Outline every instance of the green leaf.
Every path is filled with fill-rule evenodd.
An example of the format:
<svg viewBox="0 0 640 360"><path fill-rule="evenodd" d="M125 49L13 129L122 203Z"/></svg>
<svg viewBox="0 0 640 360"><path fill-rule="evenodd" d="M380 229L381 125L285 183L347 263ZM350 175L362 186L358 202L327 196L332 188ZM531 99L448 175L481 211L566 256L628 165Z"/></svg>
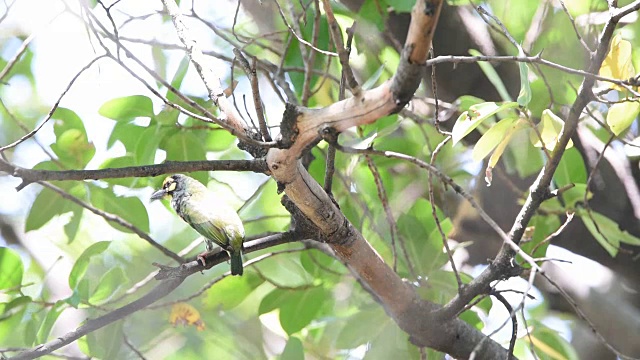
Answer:
<svg viewBox="0 0 640 360"><path fill-rule="evenodd" d="M121 288L129 281L124 271L119 267L113 267L102 276L98 284L89 299L89 303L94 304L98 304L113 297L118 291Z"/></svg>
<svg viewBox="0 0 640 360"><path fill-rule="evenodd" d="M483 103L487 102L486 101L480 98L470 95L462 95L457 99L455 103L458 107L460 111L464 112L469 110L471 106Z"/></svg>
<svg viewBox="0 0 640 360"><path fill-rule="evenodd" d="M260 315L267 313L279 308L287 299L289 295L288 291L283 290L279 289L275 289L265 296L264 296L259 306L258 313Z"/></svg>
<svg viewBox="0 0 640 360"><path fill-rule="evenodd" d="M607 124L615 135L619 135L627 129L629 128L640 112L640 103L635 101L629 101L627 102L617 103L611 106L607 114L606 119Z"/></svg>
<svg viewBox="0 0 640 360"><path fill-rule="evenodd" d="M572 183L586 183L587 179L587 173L582 156L578 150L574 148L570 148L565 151L561 159L557 169L554 175L554 181L559 188Z"/></svg>
<svg viewBox="0 0 640 360"><path fill-rule="evenodd" d="M56 136L56 142L50 146L62 163L68 164L75 168L84 168L88 162L92 159L95 153L95 146L88 140L85 128L81 118L74 111L64 108L57 108L52 117L54 120L54 132Z"/></svg>
<svg viewBox="0 0 640 360"><path fill-rule="evenodd" d="M182 161L205 160L205 152L200 139L190 132L180 131L179 132L167 135L163 144L163 147L167 153L167 161Z"/></svg>
<svg viewBox="0 0 640 360"><path fill-rule="evenodd" d="M98 168L101 169L113 169L129 167L137 165L136 161L133 155L126 155L124 156L116 157L112 157L105 160ZM128 178L124 178L102 179L111 185L117 185L134 188L139 188L144 187L150 185L146 178L132 177ZM150 162L146 163L149 164Z"/></svg>
<svg viewBox="0 0 640 360"><path fill-rule="evenodd" d="M331 269L342 274L345 271L341 269L342 265L338 260L317 250L311 249L300 253L300 261L305 270L314 278L317 278L323 276L325 281L330 274L324 269Z"/></svg>
<svg viewBox="0 0 640 360"><path fill-rule="evenodd" d="M109 189L104 189L94 186L91 189L91 201L93 205L109 213L116 215L137 227L144 232L149 232L149 218L146 208L138 197L132 196L133 197L117 196ZM109 224L120 231L132 233L132 231L110 220Z"/></svg>
<svg viewBox="0 0 640 360"><path fill-rule="evenodd" d="M190 58L185 54L178 67L171 82L172 87L175 89L180 89L182 83L185 77L190 65ZM170 90L167 90L167 99L172 102L178 101L178 96Z"/></svg>
<svg viewBox="0 0 640 360"><path fill-rule="evenodd" d="M221 310L227 311L237 306L249 296L258 286L264 282L262 278L257 275L253 272L245 271L244 276L237 276L227 277L217 283L206 291L206 297L202 300L206 309Z"/></svg>
<svg viewBox="0 0 640 360"><path fill-rule="evenodd" d="M112 324L93 332L90 332L86 337L87 349L82 350L87 350L86 354L93 358L97 358L106 360L117 359L122 359L123 357L118 355L123 343L123 325L124 321L120 320Z"/></svg>
<svg viewBox="0 0 640 360"><path fill-rule="evenodd" d="M229 149L237 138L227 131L217 130L215 131L209 131L207 135L206 134L205 146L208 151L225 151Z"/></svg>
<svg viewBox="0 0 640 360"><path fill-rule="evenodd" d="M304 348L302 343L300 339L296 337L291 336L288 340L282 353L279 357L280 360L304 360Z"/></svg>
<svg viewBox="0 0 640 360"><path fill-rule="evenodd" d="M67 238L68 243L71 243L75 238L78 232L82 218L83 212L83 208L75 204L69 204L70 207L72 207L72 215L70 221L64 225L64 231Z"/></svg>
<svg viewBox="0 0 640 360"><path fill-rule="evenodd" d="M170 126L174 126L178 121L179 116L181 111L169 106L167 106L161 110L155 118L155 119L159 125Z"/></svg>
<svg viewBox="0 0 640 360"><path fill-rule="evenodd" d="M562 192L562 197L564 201L564 205L566 209L574 209L578 203L583 202L585 198L585 193L587 190L586 184L578 183L573 187ZM593 193L589 193L586 198L588 200L593 197Z"/></svg>
<svg viewBox="0 0 640 360"><path fill-rule="evenodd" d="M456 121L452 130L452 137L453 145L457 144L458 142L472 131L485 120L491 117L501 111L517 107L519 105L514 102L508 102L500 104L493 102L487 102L471 106L468 111L463 112Z"/></svg>
<svg viewBox="0 0 640 360"><path fill-rule="evenodd" d="M61 107L58 107L52 116L52 120L54 120L54 133L58 139L63 133L69 130L74 129L79 130L86 138L86 131L82 119L73 111L69 109Z"/></svg>
<svg viewBox="0 0 640 360"><path fill-rule="evenodd" d="M77 204L70 201L66 201L66 210L72 213L70 221L64 225L64 232L67 237L68 243L71 243L75 238L78 232L84 211L83 207ZM79 199L83 200L87 200L87 189L85 183L76 183L69 189L68 193L73 196Z"/></svg>
<svg viewBox="0 0 640 360"><path fill-rule="evenodd" d="M16 345L25 346L23 345L32 346L34 342L29 340L34 339L39 323L34 324L34 328L32 332L28 332L25 325L24 331L20 332L18 331L25 321L25 313L34 307L30 306L32 299L27 296L22 296L12 300L6 304L0 304L0 309L4 306L4 310L0 312L0 339L3 339L2 344L3 348L11 345L6 340L13 338L17 338L22 341ZM34 318L38 316L31 311L29 313L29 317Z"/></svg>
<svg viewBox="0 0 640 360"><path fill-rule="evenodd" d="M376 71L375 73L371 75L367 81L362 85L362 89L367 90L373 87L380 78L383 73L385 69L385 64L382 64Z"/></svg>
<svg viewBox="0 0 640 360"><path fill-rule="evenodd" d="M37 343L41 344L46 342L53 327L60 314L66 309L67 305L64 301L57 301L54 306L49 309L44 320L41 325L37 333L36 339Z"/></svg>
<svg viewBox="0 0 640 360"><path fill-rule="evenodd" d="M78 129L69 129L63 133L58 137L57 142L51 145L51 148L58 157L61 162L68 164L74 167L84 168L95 155L95 146L90 141L89 143L85 133Z"/></svg>
<svg viewBox="0 0 640 360"><path fill-rule="evenodd" d="M368 0L363 2L360 8L358 13L358 17L363 19L372 25L376 26L378 30L382 31L384 28L386 13L380 11L380 3L374 0ZM356 39L356 43L360 43L357 38Z"/></svg>
<svg viewBox="0 0 640 360"><path fill-rule="evenodd" d="M0 314L4 315L14 309L26 305L30 304L33 300L30 296L19 296L7 303L0 303Z"/></svg>
<svg viewBox="0 0 640 360"><path fill-rule="evenodd" d="M86 249L78 258L75 263L70 273L69 278L69 285L71 289L76 289L76 287L86 272L92 257L101 253L105 251L109 246L111 242L109 241L102 241L93 244Z"/></svg>
<svg viewBox="0 0 640 360"><path fill-rule="evenodd" d="M37 313L32 313L24 329L24 339L25 343L31 346L35 345L38 341L37 340L38 331L43 321L42 316ZM26 313L26 308L22 311ZM15 326L13 330L15 332Z"/></svg>
<svg viewBox="0 0 640 360"><path fill-rule="evenodd" d="M400 13L404 13L411 12L411 11L413 7L416 2L415 0L394 0L391 5L396 12Z"/></svg>
<svg viewBox="0 0 640 360"><path fill-rule="evenodd" d="M590 220L596 223L598 228L604 237L611 242L617 245L620 242L636 246L640 246L640 238L636 237L625 231L620 229L617 223L604 215L592 210ZM585 215L583 212L581 215L586 226Z"/></svg>
<svg viewBox="0 0 640 360"><path fill-rule="evenodd" d="M506 102L510 102L513 101L500 77L490 62L480 61L478 64L483 72L494 86L498 92L502 100ZM474 49L470 49L469 52L472 56L482 56L482 53Z"/></svg>
<svg viewBox="0 0 640 360"><path fill-rule="evenodd" d="M580 209L576 210L577 215L581 217L585 226L602 247L614 258L617 254L622 236L620 230L615 222L603 215L591 210L590 213L585 209Z"/></svg>
<svg viewBox="0 0 640 360"><path fill-rule="evenodd" d="M533 228L533 234L527 239L528 241L522 243L521 247L524 252L535 258L542 258L546 256L546 252L550 242L548 242L541 244L549 235L558 230L561 224L558 216L548 215L550 216L540 216L538 215L533 217L529 224L529 226ZM523 261L518 254L517 261L521 261L523 268L530 268L531 265Z"/></svg>
<svg viewBox="0 0 640 360"><path fill-rule="evenodd" d="M300 261L300 257L295 254L275 257L269 260L256 265L261 273L266 277L283 286L290 287L295 287L311 285L314 283L314 279L305 271Z"/></svg>
<svg viewBox="0 0 640 360"><path fill-rule="evenodd" d="M66 201L60 196L58 194L47 188L43 188L41 192L36 197L25 222L25 231L29 231L39 229L52 219L55 216L66 212Z"/></svg>
<svg viewBox="0 0 640 360"><path fill-rule="evenodd" d="M136 153L136 146L140 140L144 136L142 136L147 127L140 126L127 122L117 122L114 127L110 136L107 142L107 148L111 148L115 143L116 141L120 141L124 146L128 153Z"/></svg>
<svg viewBox="0 0 640 360"><path fill-rule="evenodd" d="M302 291L295 291L291 292L285 303L280 308L280 312L279 317L282 328L290 335L298 332L311 323L316 317L322 306L331 301L331 293L322 287L317 287Z"/></svg>
<svg viewBox="0 0 640 360"><path fill-rule="evenodd" d="M555 359L578 360L579 358L572 346L566 340L561 337L557 331L549 329L536 320L532 320L530 323L533 329L529 337L524 337L525 341L532 341L537 357L543 359Z"/></svg>
<svg viewBox="0 0 640 360"><path fill-rule="evenodd" d="M382 332L384 327L390 320L383 310L379 306L366 309L361 309L347 319L336 340L336 346L340 349L352 349L367 343L377 336Z"/></svg>
<svg viewBox="0 0 640 360"><path fill-rule="evenodd" d="M151 52L153 60L154 68L155 73L162 79L167 79L166 73L167 65L167 57L165 51L161 47L157 47L153 46L155 47L151 47ZM162 85L156 79L156 83L158 87Z"/></svg>
<svg viewBox="0 0 640 360"><path fill-rule="evenodd" d="M470 0L447 0L448 5L453 6L463 6L468 5L470 4Z"/></svg>
<svg viewBox="0 0 640 360"><path fill-rule="evenodd" d="M376 360L401 359L416 359L420 358L417 347L411 344L405 332L402 331L395 322L390 320L380 324L380 333L369 342L367 352L363 360ZM426 352L429 359L440 359L444 358L443 354L435 354Z"/></svg>
<svg viewBox="0 0 640 360"><path fill-rule="evenodd" d="M118 121L128 121L138 117L148 117L150 118L154 116L152 100L146 96L140 95L132 95L113 99L106 102L102 105L98 111L100 115Z"/></svg>
<svg viewBox="0 0 640 360"><path fill-rule="evenodd" d="M511 142L513 144L517 144L517 146L512 146L504 153L504 163L508 173L512 173L515 171L521 178L525 178L534 174L538 173L544 164L544 160L543 153L533 146L529 140L529 134L526 133L534 130L529 128L527 131L520 131L516 132L512 135Z"/></svg>
<svg viewBox="0 0 640 360"><path fill-rule="evenodd" d="M524 107L528 105L532 98L532 92L529 80L529 72L528 65L522 61L518 63L520 74L521 87L519 95L517 99L518 104L522 107ZM523 49L519 46L519 51L518 56L524 57L525 55Z"/></svg>
<svg viewBox="0 0 640 360"><path fill-rule="evenodd" d="M264 297L259 307L259 314L267 313L276 309L280 309L279 317L282 328L290 335L298 332L308 325L319 313L322 306L331 301L331 294L322 287L315 287L305 290L291 290L275 289Z"/></svg>
<svg viewBox="0 0 640 360"><path fill-rule="evenodd" d="M11 249L4 247L0 247L0 290L19 287L21 285L24 269L21 258L18 253Z"/></svg>
<svg viewBox="0 0 640 360"><path fill-rule="evenodd" d="M398 231L401 238L400 241L405 241L405 245L410 256L414 267L418 275L427 277L435 270L443 266L448 260L447 256L443 251L443 245L441 236L437 228L433 218L431 205L426 199L418 199L408 213L400 215L397 222ZM443 232L447 235L451 231L452 227L450 220L443 215L440 211L437 211Z"/></svg>
<svg viewBox="0 0 640 360"><path fill-rule="evenodd" d="M156 153L162 141L164 141L166 136L175 130L166 127L158 126L150 126L143 131L140 137L137 141L134 154L137 165L142 165L154 163Z"/></svg>

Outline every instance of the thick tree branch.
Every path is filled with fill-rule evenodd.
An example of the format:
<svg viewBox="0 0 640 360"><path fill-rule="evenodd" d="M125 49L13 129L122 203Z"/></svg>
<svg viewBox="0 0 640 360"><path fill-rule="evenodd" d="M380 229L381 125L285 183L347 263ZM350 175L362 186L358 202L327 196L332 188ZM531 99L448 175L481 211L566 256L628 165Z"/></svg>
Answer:
<svg viewBox="0 0 640 360"><path fill-rule="evenodd" d="M298 159L304 150L318 141L323 134L341 132L353 126L366 124L400 109L411 99L420 82L435 26L442 1L417 1L412 16L412 22L417 21L420 26L412 25L396 76L391 80L372 90L363 91L362 96L349 98L322 109L313 110L300 107L289 106L284 114L282 130L283 143L292 145L287 149L269 149L267 160L272 175L303 214L318 227L324 240L328 243L340 260L346 263L363 287L372 294L404 331L409 334L413 343L419 346L427 346L450 354L455 357L467 357L475 350L479 358L505 358L507 353L506 349L454 316L443 318L433 316L438 305L422 300L411 286L398 277L356 229L351 225L322 188L309 174ZM478 350L474 348L481 342Z"/></svg>

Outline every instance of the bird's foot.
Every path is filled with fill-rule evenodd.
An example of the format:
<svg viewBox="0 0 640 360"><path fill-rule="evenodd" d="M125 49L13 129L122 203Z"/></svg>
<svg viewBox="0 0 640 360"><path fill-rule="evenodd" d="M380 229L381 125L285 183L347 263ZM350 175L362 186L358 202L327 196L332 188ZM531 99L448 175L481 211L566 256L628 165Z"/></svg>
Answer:
<svg viewBox="0 0 640 360"><path fill-rule="evenodd" d="M210 254L208 253L210 252L206 251L201 253L195 258L205 267L206 267L206 255Z"/></svg>

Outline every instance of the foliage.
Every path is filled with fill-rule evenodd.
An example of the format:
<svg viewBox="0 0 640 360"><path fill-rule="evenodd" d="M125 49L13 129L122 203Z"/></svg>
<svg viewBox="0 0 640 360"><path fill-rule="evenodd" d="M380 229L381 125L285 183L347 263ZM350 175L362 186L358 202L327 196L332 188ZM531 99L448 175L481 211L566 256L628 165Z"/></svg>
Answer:
<svg viewBox="0 0 640 360"><path fill-rule="evenodd" d="M134 349L152 357L201 358L213 353L219 358L420 358L420 351L340 262L319 249L292 243L244 254L250 264L242 277L222 277L227 266L218 266L189 279L163 301L83 337L76 346L88 357L105 359L132 358ZM9 347L27 348L55 339L62 314L70 311L82 318L95 318L134 301L154 285L147 278L155 269L150 263L170 263L165 256L139 236L143 232L174 253L187 249L190 257L204 250L186 246L198 236L166 207L148 202L148 195L161 184L164 174L154 177L122 177L54 183L56 188L30 185L38 190L31 200L21 225L28 236L56 248L68 270L51 270L32 253L40 251L37 244L25 250L10 244L0 247L0 351ZM199 105L221 117L206 93L193 83L200 80L184 54L152 41L149 63L182 97L157 79L146 80L156 92L123 88L89 113L79 110L82 104L69 101L54 110L46 134L4 153L12 162L33 170L81 170L122 168L168 162L245 159L250 156L237 148L236 138L227 131L161 104L160 97L194 113ZM455 232L453 189L438 183L431 189L426 171L392 158L336 153L332 195L341 211L390 266L413 286L422 298L443 306L457 294L459 286L443 244ZM565 129L564 108L573 104L580 76L519 62L520 92L515 102L489 61L479 65L503 99L499 101L463 95L454 102L459 114L448 142L439 152L433 164L465 189L478 185L476 168L482 163L488 186L501 158L507 171L523 178L539 173ZM280 64L299 102L306 85L311 91L309 107L323 107L339 101L339 61L319 52L310 63L310 48L294 38L276 11L264 15L274 21L279 38L247 39L261 30L245 13L232 32L229 18L201 21L220 32L209 49L228 58L235 46L261 60L260 72ZM604 250L616 257L621 244L640 246L640 240L605 215L589 208L588 174L582 154L569 143L553 179L558 196L545 202L529 225L533 233L521 249L538 259L546 257L547 238L559 228L567 213L575 213ZM289 213L281 206L276 182L264 175L200 171L191 174L240 211L249 239L287 230L291 225ZM339 143L358 149L375 149L402 153L428 162L437 144L448 138L427 122L395 114L342 134ZM353 40L351 60L366 90L392 78L400 58L397 51L378 37L357 31ZM580 51L580 44L568 34L565 12L547 12L547 25L529 52L544 50L545 58L571 68L584 69L583 59L569 55ZM591 109L606 122L590 123L594 133L619 136L637 130L638 103L630 89L608 83L617 103ZM527 358L530 346L541 359L576 359L576 352L558 332L544 325L543 316L528 308L523 312L531 319L531 336L517 339L516 356ZM366 1L357 13L335 3L335 11L343 28L358 20L371 34L385 29L389 7L400 13L409 13L415 1ZM615 37L599 75L623 81L634 76L639 56L627 39L637 38L637 22ZM48 113L47 102L34 96L34 104L8 104L0 109L0 139L4 145L24 135L24 131L9 119L13 116L29 130ZM487 4L519 43L523 43L539 1L508 2L489 0ZM312 40L317 48L333 50L326 13L293 1L292 10L303 15L296 23L303 39ZM249 121L254 121L248 78L237 67L221 79L226 84L240 80L232 100ZM3 81L10 83L22 75L34 94L44 80L29 68L34 56L29 49ZM459 317L476 329L484 330L494 303L487 297L463 312ZM310 175L323 185L329 146L323 141L311 150ZM262 87L269 125L278 125L282 103ZM159 30L173 31L171 20L148 9ZM49 272L67 280L61 292L46 282ZM572 3L574 16L595 11ZM462 285L472 281L472 271L459 272ZM444 357L432 349L421 349L431 359ZM451 250L455 254L464 252L465 243L456 243ZM131 17L129 21L144 26L147 18ZM510 48L512 55L525 56L523 48ZM472 145L466 143L472 133L481 137ZM37 153L35 165L23 159ZM122 23L122 39L131 34ZM449 1L453 6L466 5L467 1ZM103 11L95 4L85 11ZM313 70L307 79L304 68ZM314 33L316 18L320 29Z"/></svg>

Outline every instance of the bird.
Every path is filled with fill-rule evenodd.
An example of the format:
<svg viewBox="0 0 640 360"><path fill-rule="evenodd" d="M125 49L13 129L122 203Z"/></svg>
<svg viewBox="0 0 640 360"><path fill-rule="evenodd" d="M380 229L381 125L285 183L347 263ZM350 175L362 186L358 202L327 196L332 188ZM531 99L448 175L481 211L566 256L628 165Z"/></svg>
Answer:
<svg viewBox="0 0 640 360"><path fill-rule="evenodd" d="M236 211L223 201L218 198L199 181L183 174L175 174L165 178L162 187L151 195L151 201L163 199L170 199L172 207L182 219L204 237L206 251L198 255L197 259L205 266L205 255L213 250L214 244L216 244L229 253L231 273L233 275L243 275L242 257L243 243L245 234L243 224Z"/></svg>

